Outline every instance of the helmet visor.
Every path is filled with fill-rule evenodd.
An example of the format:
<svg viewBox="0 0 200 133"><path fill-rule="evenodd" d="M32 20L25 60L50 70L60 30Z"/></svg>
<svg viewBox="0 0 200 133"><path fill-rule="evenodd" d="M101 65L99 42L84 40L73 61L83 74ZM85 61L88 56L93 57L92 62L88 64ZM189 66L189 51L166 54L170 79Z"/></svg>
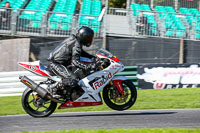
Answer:
<svg viewBox="0 0 200 133"><path fill-rule="evenodd" d="M89 36L88 39L88 43L85 45L88 47L90 47L93 42L94 38L94 36Z"/></svg>

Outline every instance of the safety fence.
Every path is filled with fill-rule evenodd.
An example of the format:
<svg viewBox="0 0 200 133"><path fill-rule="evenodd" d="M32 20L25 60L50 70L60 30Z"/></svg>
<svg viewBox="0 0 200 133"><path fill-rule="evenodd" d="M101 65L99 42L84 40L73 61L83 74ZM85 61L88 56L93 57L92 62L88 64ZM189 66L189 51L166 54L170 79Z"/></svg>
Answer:
<svg viewBox="0 0 200 133"><path fill-rule="evenodd" d="M77 14L67 13L39 11L33 10L22 9L18 9L14 11L12 9L0 8L0 33L8 33L13 35L18 34L16 35L35 36L41 36L46 37L50 36L59 37L64 37L74 33L76 33L77 29L82 26L86 26L90 27L94 30L95 34L95 37L100 37L102 33L102 28L103 22L98 21L99 16L91 15L87 15Z"/></svg>
<svg viewBox="0 0 200 133"><path fill-rule="evenodd" d="M198 0L132 0L132 3L143 4L147 4L151 6L153 9L156 6L171 6L177 9L181 7L191 8L195 8L199 9L200 5L200 1Z"/></svg>
<svg viewBox="0 0 200 133"><path fill-rule="evenodd" d="M182 38L189 40L200 40L200 14L198 10L196 9L181 8L180 7L179 12L176 12L174 8L170 7L160 7L156 8L156 10L151 11L149 6L148 9L150 10L138 10L141 8L135 7L139 5L133 5L132 8L134 8L129 10L127 9L122 9L112 8L108 9L108 13L109 19L112 24L108 24L106 30L107 34L109 34L113 32L113 30L118 31L117 33L122 34L133 37L152 37L173 38ZM121 18L122 19L115 19L116 17ZM125 22L124 20L126 20L126 24Z"/></svg>
<svg viewBox="0 0 200 133"><path fill-rule="evenodd" d="M200 40L200 13L197 9L191 8L179 8L177 12L173 7L156 6L153 11L148 5L136 4L132 4L130 9L126 9L110 8L107 10L106 19L102 19L102 21L99 21L99 16L91 15L75 14L65 13L51 12L47 12L31 10L19 9L14 11L3 8L0 8L0 33L3 34L19 35L30 36L53 37L64 37L74 33L82 26L89 26L94 30L96 39L103 36L103 35L107 35L135 37L151 37L174 38L179 38L184 37L184 39L193 40Z"/></svg>
<svg viewBox="0 0 200 133"><path fill-rule="evenodd" d="M133 36L133 34L132 34L134 30L132 26L133 25L132 22L132 14L129 13L131 13L130 10L123 9L117 8L109 8L107 12L106 23L106 25L105 30L106 28L106 33L107 35L116 36Z"/></svg>
<svg viewBox="0 0 200 133"><path fill-rule="evenodd" d="M38 83L45 80L46 78L38 76L28 71L16 71L14 72L1 72L0 75L0 97L9 96L18 96L23 94L21 93L25 90L26 86L22 83L21 83L19 79L19 75L25 75L29 77L32 80L37 83ZM126 66L124 71L119 73L118 75L122 76L126 76L136 85L134 86L138 86L137 77L136 78L137 70L137 66Z"/></svg>
<svg viewBox="0 0 200 133"><path fill-rule="evenodd" d="M38 83L39 82L43 80L45 80L45 78L38 76L37 76L30 72L26 71L16 71L14 72L1 72L0 75L0 97L7 96L15 96L22 95L22 92L25 90L26 86L20 82L19 77L19 75L25 75L29 77L31 79Z"/></svg>

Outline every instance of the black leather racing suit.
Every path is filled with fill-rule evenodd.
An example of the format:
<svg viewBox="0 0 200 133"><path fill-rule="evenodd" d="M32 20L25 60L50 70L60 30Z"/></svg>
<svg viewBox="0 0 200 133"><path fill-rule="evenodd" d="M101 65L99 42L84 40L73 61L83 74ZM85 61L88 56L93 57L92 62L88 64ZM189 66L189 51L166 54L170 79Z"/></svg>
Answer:
<svg viewBox="0 0 200 133"><path fill-rule="evenodd" d="M50 54L48 58L49 62L50 60L50 64L49 66L51 71L62 78L62 82L64 86L76 86L78 81L77 78L77 76L70 70L65 67L71 63L72 63L72 66L83 69L87 69L88 67L89 66L80 62L80 59L81 55L83 57L91 58L95 57L91 55L86 52L82 49L82 45L77 39L75 35L73 35L71 36L60 43Z"/></svg>

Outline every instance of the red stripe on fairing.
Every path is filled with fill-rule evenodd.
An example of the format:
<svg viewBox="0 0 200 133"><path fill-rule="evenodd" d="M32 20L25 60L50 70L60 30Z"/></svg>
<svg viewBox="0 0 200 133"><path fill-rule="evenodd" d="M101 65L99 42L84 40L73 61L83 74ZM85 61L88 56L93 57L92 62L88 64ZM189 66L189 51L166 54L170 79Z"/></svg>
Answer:
<svg viewBox="0 0 200 133"><path fill-rule="evenodd" d="M114 80L113 83L116 87L118 91L122 94L124 94L124 90L122 85L122 81L124 80Z"/></svg>
<svg viewBox="0 0 200 133"><path fill-rule="evenodd" d="M103 104L102 101L96 102L75 102L69 101L61 105L58 109L69 108L78 107L91 106L102 105Z"/></svg>
<svg viewBox="0 0 200 133"><path fill-rule="evenodd" d="M96 55L99 55L110 59L116 62L121 60L118 58L111 58L100 54L96 53Z"/></svg>
<svg viewBox="0 0 200 133"><path fill-rule="evenodd" d="M45 73L39 69L39 65L30 65L21 63L17 63L30 71L37 73L37 74L49 77L51 76ZM35 67L36 69L37 70L31 69L29 68L31 67Z"/></svg>

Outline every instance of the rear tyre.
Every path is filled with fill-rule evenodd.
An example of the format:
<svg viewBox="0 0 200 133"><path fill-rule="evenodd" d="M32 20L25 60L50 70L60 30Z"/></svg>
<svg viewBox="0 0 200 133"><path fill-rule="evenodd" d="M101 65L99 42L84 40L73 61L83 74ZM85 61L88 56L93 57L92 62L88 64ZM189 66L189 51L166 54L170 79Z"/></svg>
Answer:
<svg viewBox="0 0 200 133"><path fill-rule="evenodd" d="M137 91L133 83L129 80L124 80L126 81L122 81L122 85L124 90L124 94L123 95L119 93L119 92L113 83L113 86L109 86L106 88L104 88L103 93L103 98L105 102L107 105L108 106L112 109L121 111L122 110L126 110L133 106L137 98Z"/></svg>
<svg viewBox="0 0 200 133"><path fill-rule="evenodd" d="M41 98L40 97L36 92L34 92L29 88L27 88L24 92L22 96L21 103L22 101L22 105L25 111L30 115L34 117L46 117L52 114L55 110L57 106L57 103L54 102L49 100L45 100Z"/></svg>

